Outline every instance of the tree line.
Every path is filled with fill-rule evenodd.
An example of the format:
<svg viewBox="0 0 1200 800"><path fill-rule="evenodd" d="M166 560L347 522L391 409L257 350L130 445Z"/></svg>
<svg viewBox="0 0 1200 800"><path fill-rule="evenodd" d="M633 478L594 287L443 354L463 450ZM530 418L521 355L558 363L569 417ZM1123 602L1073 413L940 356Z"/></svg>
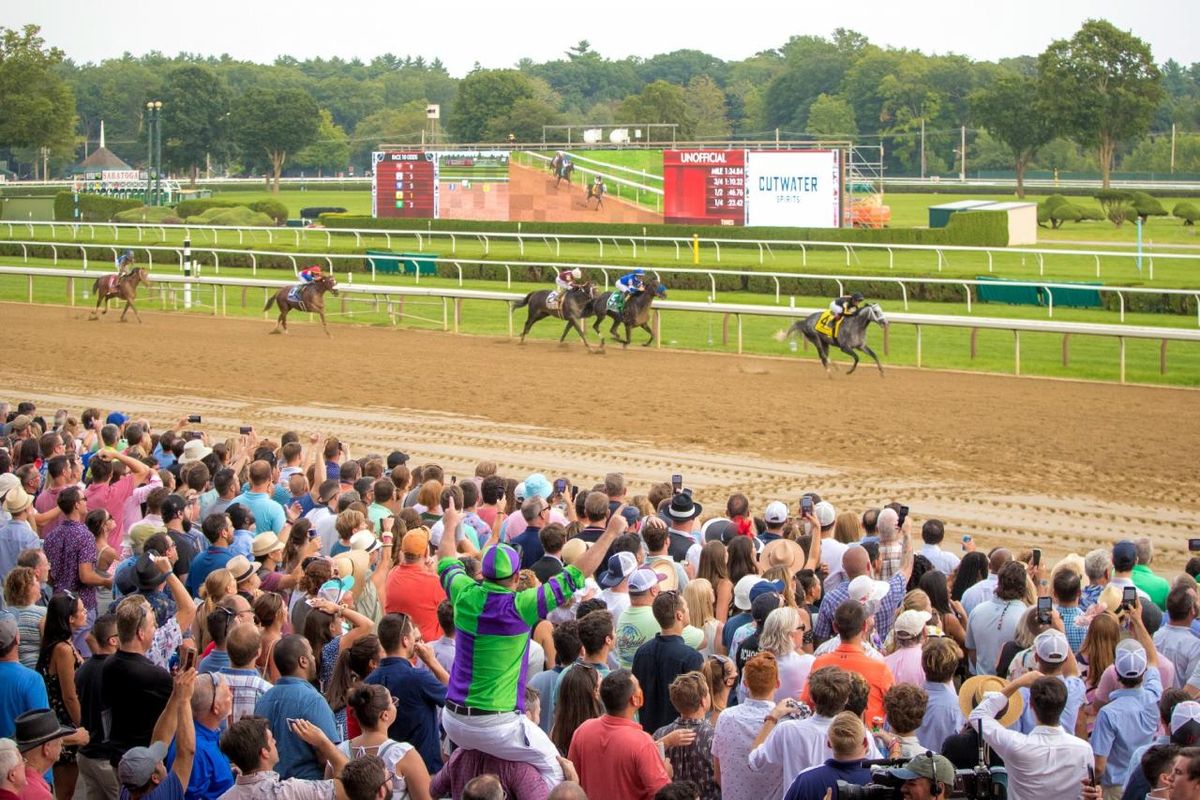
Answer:
<svg viewBox="0 0 1200 800"><path fill-rule="evenodd" d="M830 37L794 36L779 47L730 62L697 50L679 50L646 58L609 59L581 40L556 59L539 63L525 58L509 69L474 68L463 78L452 77L440 61L384 54L370 60L281 57L269 65L193 53L130 55L82 65L43 41L36 26L0 32L0 159L33 164L48 152L53 176L97 146L102 119L109 149L134 166L146 161L145 102L162 100L163 159L173 173L329 174L369 169L370 152L382 143L413 144L430 139L463 142L541 142L546 124L674 123L679 140L838 139L882 147L887 175L952 174L961 165L961 129L968 128L967 155L971 169L1015 169L1019 177L1032 168L1099 171L1106 180L1114 167L1167 172L1173 143L1176 171L1200 170L1200 64L1155 63L1149 44L1103 20L1088 20L1072 38L1055 41L1041 54L990 62L876 45L854 30L838 29ZM428 104L441 106L436 127L425 116ZM1171 128L1193 134L1168 142Z"/></svg>

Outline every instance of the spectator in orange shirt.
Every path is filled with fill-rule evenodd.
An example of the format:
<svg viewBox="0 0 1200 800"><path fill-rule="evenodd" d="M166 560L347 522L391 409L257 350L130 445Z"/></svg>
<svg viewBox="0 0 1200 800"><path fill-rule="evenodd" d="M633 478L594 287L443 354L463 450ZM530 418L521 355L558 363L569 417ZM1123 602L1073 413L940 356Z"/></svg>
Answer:
<svg viewBox="0 0 1200 800"><path fill-rule="evenodd" d="M385 613L408 613L420 630L424 641L432 642L441 637L441 631L437 616L437 607L447 597L433 569L429 549L430 534L427 528L417 527L406 532L401 543L403 562L394 567L388 575L386 584Z"/></svg>
<svg viewBox="0 0 1200 800"><path fill-rule="evenodd" d="M869 614L866 605L853 600L847 600L836 608L833 624L840 638L839 646L832 652L818 657L812 664L810 675L827 666L836 666L849 672L856 672L864 676L870 686L866 718L873 721L876 717L883 718L885 714L883 700L885 694L894 682L891 671L884 662L868 656L863 649L863 639ZM801 699L811 705L812 701L809 687L806 683Z"/></svg>

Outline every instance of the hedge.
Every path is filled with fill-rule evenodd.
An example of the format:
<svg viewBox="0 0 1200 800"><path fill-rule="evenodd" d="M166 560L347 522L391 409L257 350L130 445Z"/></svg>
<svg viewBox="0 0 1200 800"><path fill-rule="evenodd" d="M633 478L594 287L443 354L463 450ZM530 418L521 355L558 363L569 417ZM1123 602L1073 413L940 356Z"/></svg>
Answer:
<svg viewBox="0 0 1200 800"><path fill-rule="evenodd" d="M267 200L245 203L230 199L208 198L181 201L176 207L176 215L185 219L201 215L211 209L218 208L229 208L246 207L255 212L266 215L271 218L274 224L280 225L286 222L289 216L288 208L281 202L274 200Z"/></svg>
<svg viewBox="0 0 1200 800"><path fill-rule="evenodd" d="M939 246L956 245L1004 247L1009 243L1007 213L1000 211L981 211L952 215L948 227L936 229L913 228L861 229L857 228L823 229L768 227L737 227L584 223L564 223L376 218L362 215L322 213L320 220L325 227L388 230L423 228L429 230L515 232L552 235L591 235L603 237L630 237L653 236L691 238L694 234L706 238L755 240L794 240L859 243L904 244Z"/></svg>
<svg viewBox="0 0 1200 800"><path fill-rule="evenodd" d="M119 212L142 207L143 201L139 199L123 199L100 195L80 193L79 198L79 206L82 222L108 222ZM74 220L75 201L73 192L60 192L55 195L54 211L56 220L69 222Z"/></svg>

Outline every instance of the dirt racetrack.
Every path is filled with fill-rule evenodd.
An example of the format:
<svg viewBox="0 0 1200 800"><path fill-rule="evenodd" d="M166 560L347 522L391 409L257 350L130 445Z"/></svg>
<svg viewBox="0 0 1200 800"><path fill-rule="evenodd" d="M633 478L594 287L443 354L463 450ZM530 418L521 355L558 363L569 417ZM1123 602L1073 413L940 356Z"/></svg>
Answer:
<svg viewBox="0 0 1200 800"><path fill-rule="evenodd" d="M909 505L918 523L934 516L946 520L949 538L972 532L982 545L1042 546L1051 557L1132 536L1151 535L1160 547L1159 567L1182 567L1187 536L1200 536L1200 423L1200 391L1141 387L892 368L883 380L872 370L827 379L818 364L758 357L612 348L602 355L587 355L579 346L379 328L335 325L331 341L316 326L297 322L289 336L268 336L272 322L143 313L146 323L86 322L86 310L0 303L7 355L0 364L5 400L33 398L44 413L60 406L77 413L89 404L147 417L159 428L186 413L203 414L203 429L225 437L245 423L273 436L286 429L335 431L356 455L400 447L420 462L435 460L461 476L481 457L496 460L505 474L522 476L534 468L589 484L611 470L625 471L636 493L678 471L709 512L719 513L729 492L746 491L758 512L769 499L784 499L794 509L803 490L814 489L840 509L859 510L896 499Z"/></svg>

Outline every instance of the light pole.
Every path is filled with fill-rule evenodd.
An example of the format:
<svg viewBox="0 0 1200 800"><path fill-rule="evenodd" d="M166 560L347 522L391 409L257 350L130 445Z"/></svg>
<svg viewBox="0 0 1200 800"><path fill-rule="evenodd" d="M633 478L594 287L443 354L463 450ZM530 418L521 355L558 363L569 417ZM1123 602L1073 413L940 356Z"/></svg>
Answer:
<svg viewBox="0 0 1200 800"><path fill-rule="evenodd" d="M148 153L147 188L146 192L148 205L158 206L161 201L160 191L161 183L160 179L161 165L161 114L162 102L156 100L146 102L147 116Z"/></svg>

